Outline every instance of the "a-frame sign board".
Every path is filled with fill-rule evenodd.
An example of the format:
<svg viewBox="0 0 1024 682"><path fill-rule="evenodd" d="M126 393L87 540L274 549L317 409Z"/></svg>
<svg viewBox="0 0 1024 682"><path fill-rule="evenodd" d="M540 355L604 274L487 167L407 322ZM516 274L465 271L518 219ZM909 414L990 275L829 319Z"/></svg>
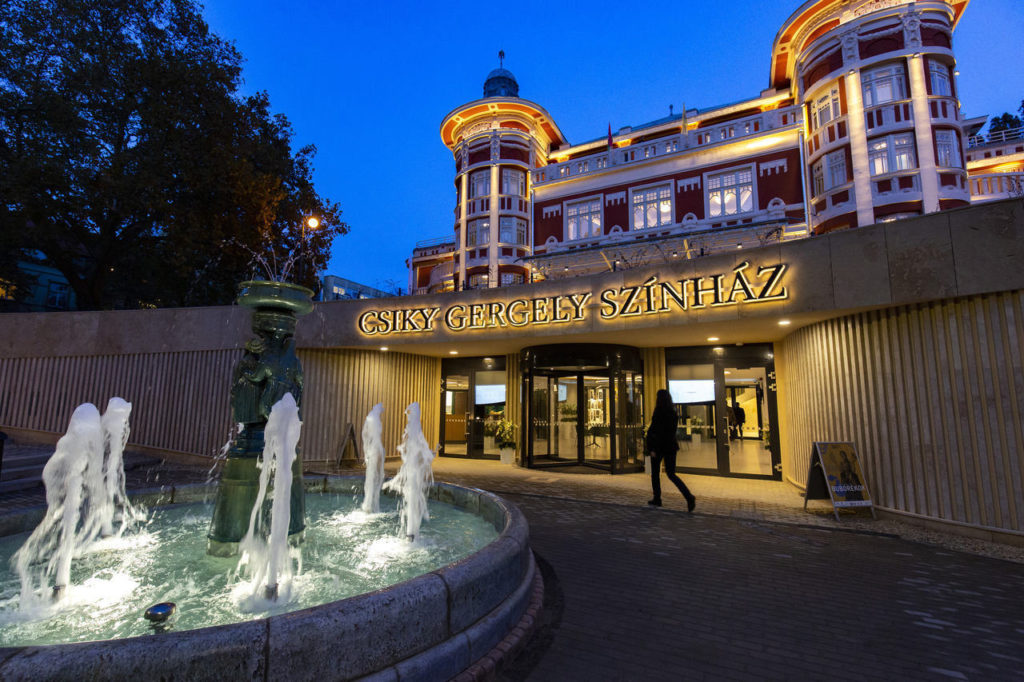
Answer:
<svg viewBox="0 0 1024 682"><path fill-rule="evenodd" d="M356 438L356 434L352 423L347 423L344 431L344 437L339 452L337 463L340 467L345 463L351 463L354 465L362 460L358 447L358 442Z"/></svg>
<svg viewBox="0 0 1024 682"><path fill-rule="evenodd" d="M804 510L809 499L831 499L835 516L839 520L838 509L842 507L868 507L874 519L875 514L870 496L859 462L854 444L847 442L814 442L812 448L805 495Z"/></svg>

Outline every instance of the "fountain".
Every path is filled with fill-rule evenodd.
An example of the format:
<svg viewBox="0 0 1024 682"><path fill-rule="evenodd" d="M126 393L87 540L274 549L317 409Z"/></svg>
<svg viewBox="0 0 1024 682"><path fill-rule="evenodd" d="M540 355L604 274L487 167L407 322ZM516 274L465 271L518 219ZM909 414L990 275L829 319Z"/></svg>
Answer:
<svg viewBox="0 0 1024 682"><path fill-rule="evenodd" d="M382 421L383 403L377 403L366 416L362 431L363 455L366 470L364 488L364 500L362 506L362 510L367 513L380 513L380 507L379 496L384 477L384 464L385 454L382 435L383 428Z"/></svg>
<svg viewBox="0 0 1024 682"><path fill-rule="evenodd" d="M516 627L529 629L528 603L538 604L540 590L525 521L516 508L483 491L433 483L430 465L434 455L422 434L418 402L407 407L400 473L380 491L383 452L380 404L371 411L364 426L364 451L369 454L367 481L342 477L303 479L297 450L302 374L293 350L294 313L309 309L289 284L247 283L239 302L256 307L252 325L256 332L234 372L231 413L242 426L229 449L213 509L204 503L213 487L200 485L143 493L129 501L124 492L123 456L131 404L113 398L102 418L92 404L78 407L45 470L49 508L0 516L0 557L12 556L26 577L0 574L0 680L165 678L169 670L182 679L349 679L371 675L405 679L447 680L481 659ZM141 505L155 506L145 524L132 530ZM388 540L397 517L403 539ZM292 566L302 540L305 550L296 572ZM367 514L358 508L357 498L380 512ZM16 534L39 523L25 542ZM46 609L18 610L29 603L45 603ZM200 530L212 516L206 538ZM232 566L251 577L247 583Z"/></svg>
<svg viewBox="0 0 1024 682"><path fill-rule="evenodd" d="M288 534L290 523L290 492L292 488L292 467L297 457L296 450L301 428L297 405L291 394L287 393L272 409L265 430L265 448L259 465L260 473L258 493L250 514L249 527L239 546L241 555L238 567L247 568L257 589L262 585L264 599L277 600L281 581L290 588L292 565ZM270 483L273 476L273 494L270 514L269 533L267 532L264 505Z"/></svg>
<svg viewBox="0 0 1024 682"><path fill-rule="evenodd" d="M403 532L410 541L414 541L419 531L422 521L429 519L426 491L433 482L431 464L435 456L423 436L420 418L420 408L418 403L413 403L406 408L407 424L403 433L402 443L398 447L402 460L402 464L396 476L384 484L384 489L401 495L400 518Z"/></svg>
<svg viewBox="0 0 1024 682"><path fill-rule="evenodd" d="M112 398L103 417L94 405L86 402L73 412L67 432L58 442L56 449L43 468L43 479L46 490L47 512L42 520L12 559L21 583L21 609L26 610L39 607L47 596L59 602L70 583L71 564L74 557L87 549L100 536L114 536L113 521L118 506L122 511L121 522L117 532L118 537L136 516L124 492L123 448L126 441L131 404L119 398ZM51 594L46 594L51 578L53 582Z"/></svg>
<svg viewBox="0 0 1024 682"><path fill-rule="evenodd" d="M303 377L300 363L295 354L294 334L297 317L312 311L311 291L301 286L282 282L251 281L239 284L238 304L254 309L251 326L256 336L245 344L245 353L234 368L231 395L232 421L242 425L230 448L223 468L208 539L207 553L216 556L232 556L238 553L238 544L247 532L250 514L258 493L260 473L256 464L264 448L264 430L272 408L287 392L292 395L297 406L301 406ZM289 539L294 544L301 542L304 522L301 457L296 457L293 463Z"/></svg>

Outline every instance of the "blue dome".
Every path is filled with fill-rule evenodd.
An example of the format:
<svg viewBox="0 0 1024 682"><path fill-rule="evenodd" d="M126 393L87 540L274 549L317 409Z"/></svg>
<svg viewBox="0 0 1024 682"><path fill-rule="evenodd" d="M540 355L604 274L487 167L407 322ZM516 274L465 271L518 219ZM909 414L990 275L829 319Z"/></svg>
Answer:
<svg viewBox="0 0 1024 682"><path fill-rule="evenodd" d="M518 84L513 74L509 71L502 68L498 68L489 73L484 85L483 94L484 98L493 97L518 97Z"/></svg>

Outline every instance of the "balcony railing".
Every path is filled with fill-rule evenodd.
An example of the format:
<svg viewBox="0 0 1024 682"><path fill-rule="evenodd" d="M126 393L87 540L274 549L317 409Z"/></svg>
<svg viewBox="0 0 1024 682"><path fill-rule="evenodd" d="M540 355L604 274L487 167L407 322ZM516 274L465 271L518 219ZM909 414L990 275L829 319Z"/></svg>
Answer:
<svg viewBox="0 0 1024 682"><path fill-rule="evenodd" d="M454 273L454 261L447 261L436 266L431 270L429 280L429 287L432 288L446 280L452 278Z"/></svg>
<svg viewBox="0 0 1024 682"><path fill-rule="evenodd" d="M970 148L1007 143L1024 139L1024 126L1011 129L1003 130L982 135L973 136L968 139L968 148Z"/></svg>
<svg viewBox="0 0 1024 682"><path fill-rule="evenodd" d="M435 238L418 241L415 246L416 249L434 247L449 244L454 245L454 240L452 236L444 236Z"/></svg>
<svg viewBox="0 0 1024 682"><path fill-rule="evenodd" d="M1024 197L1024 173L992 173L994 174L973 175L968 179L972 202L988 201L1016 197Z"/></svg>
<svg viewBox="0 0 1024 682"><path fill-rule="evenodd" d="M689 150L734 142L746 138L752 138L774 129L783 128L796 124L800 119L800 107L789 107L686 132L645 141L542 167L531 171L533 184L542 184L601 172L613 166L620 166L640 163L662 157L683 153ZM633 134L642 135L644 131L638 130Z"/></svg>

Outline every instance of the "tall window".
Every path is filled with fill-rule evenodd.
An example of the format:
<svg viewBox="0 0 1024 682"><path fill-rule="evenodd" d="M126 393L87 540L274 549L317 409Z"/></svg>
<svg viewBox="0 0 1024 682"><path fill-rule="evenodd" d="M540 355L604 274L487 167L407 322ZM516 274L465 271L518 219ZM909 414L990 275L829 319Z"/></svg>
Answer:
<svg viewBox="0 0 1024 682"><path fill-rule="evenodd" d="M600 236L602 232L601 198L566 205L567 238L570 240L583 239Z"/></svg>
<svg viewBox="0 0 1024 682"><path fill-rule="evenodd" d="M937 154L937 165L941 167L961 167L958 139L956 133L952 130L940 129L936 129L935 134Z"/></svg>
<svg viewBox="0 0 1024 682"><path fill-rule="evenodd" d="M632 196L633 220L633 229L641 229L672 224L672 206L671 185L663 185L635 191Z"/></svg>
<svg viewBox="0 0 1024 682"><path fill-rule="evenodd" d="M499 241L503 243L526 244L526 222L524 219L511 217L501 217L499 220Z"/></svg>
<svg viewBox="0 0 1024 682"><path fill-rule="evenodd" d="M752 172L748 167L740 170L709 176L707 181L709 210L709 217L717 217L733 215L753 211L753 191Z"/></svg>
<svg viewBox="0 0 1024 682"><path fill-rule="evenodd" d="M839 94L837 88L833 88L830 92L815 100L813 105L812 120L816 129L820 128L841 115Z"/></svg>
<svg viewBox="0 0 1024 682"><path fill-rule="evenodd" d="M470 177L470 198L485 197L489 195L490 191L490 169L484 169L472 173Z"/></svg>
<svg viewBox="0 0 1024 682"><path fill-rule="evenodd" d="M931 89L931 94L937 96L952 96L952 89L950 79L949 68L945 63L934 61L929 61L929 74Z"/></svg>
<svg viewBox="0 0 1024 682"><path fill-rule="evenodd" d="M525 276L521 273L512 273L504 272L500 274L500 286L509 286L521 284L525 283Z"/></svg>
<svg viewBox="0 0 1024 682"><path fill-rule="evenodd" d="M501 176L502 185L501 188L501 193L505 195L510 195L525 196L525 173L516 169L503 168Z"/></svg>
<svg viewBox="0 0 1024 682"><path fill-rule="evenodd" d="M904 99L906 95L903 65L895 64L865 72L863 76L863 86L864 106L867 107L892 101Z"/></svg>
<svg viewBox="0 0 1024 682"><path fill-rule="evenodd" d="M839 150L826 155L813 165L814 196L818 196L827 190L847 183L845 151Z"/></svg>
<svg viewBox="0 0 1024 682"><path fill-rule="evenodd" d="M466 236L467 240L467 246L472 246L485 245L489 243L489 231L490 233L489 219L479 219L470 222L468 227Z"/></svg>
<svg viewBox="0 0 1024 682"><path fill-rule="evenodd" d="M915 168L917 164L913 136L909 134L890 135L868 141L869 153L869 165L873 176Z"/></svg>

